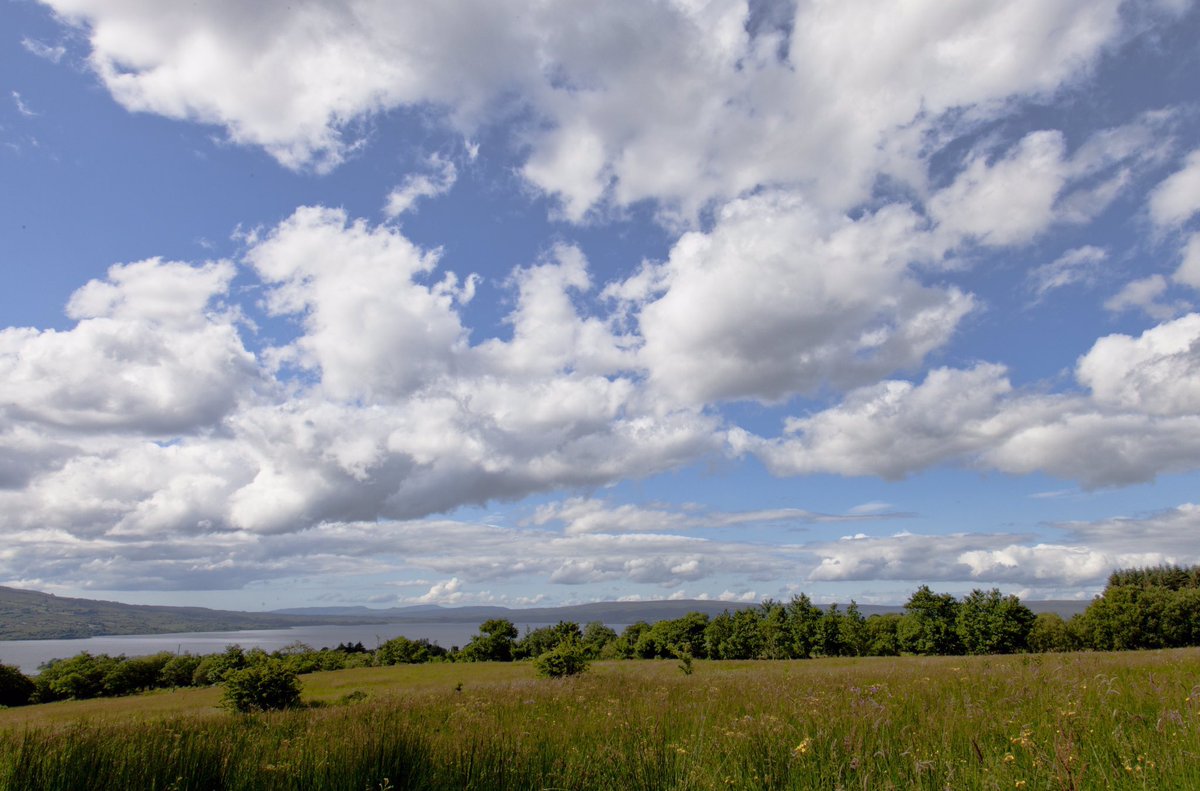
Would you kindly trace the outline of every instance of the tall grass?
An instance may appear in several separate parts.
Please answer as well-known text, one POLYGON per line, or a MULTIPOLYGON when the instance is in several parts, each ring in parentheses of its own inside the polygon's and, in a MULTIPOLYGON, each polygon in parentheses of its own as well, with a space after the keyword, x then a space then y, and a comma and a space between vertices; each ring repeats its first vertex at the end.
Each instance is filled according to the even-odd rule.
MULTIPOLYGON (((0 733, 0 789, 333 789, 728 789, 1200 789, 1200 650, 1167 652, 976 658, 925 658, 759 662, 695 662, 693 675, 683 675, 672 661, 601 664, 581 678, 554 681, 519 678, 515 665, 503 679, 472 676, 472 666, 458 666, 459 692, 442 669, 436 685, 408 682, 385 686, 369 675, 368 700, 266 715, 177 716, 158 720, 20 726, 0 733)), ((352 691, 356 670, 310 676, 308 690, 352 691)))

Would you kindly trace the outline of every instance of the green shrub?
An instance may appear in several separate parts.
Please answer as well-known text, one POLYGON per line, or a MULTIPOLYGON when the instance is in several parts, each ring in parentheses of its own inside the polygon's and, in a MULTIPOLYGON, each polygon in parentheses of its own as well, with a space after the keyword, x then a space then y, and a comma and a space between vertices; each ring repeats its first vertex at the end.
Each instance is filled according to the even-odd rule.
POLYGON ((0 707, 12 707, 25 705, 29 703, 36 687, 32 680, 27 677, 16 667, 0 664, 0 707))
POLYGON ((236 711, 247 712, 275 710, 296 707, 300 702, 300 683, 295 672, 278 659, 270 659, 231 673, 226 677, 223 703, 236 711))
POLYGON ((577 675, 585 671, 589 663, 585 649, 577 640, 567 640, 562 642, 553 649, 538 656, 534 661, 536 672, 542 677, 558 678, 577 675))

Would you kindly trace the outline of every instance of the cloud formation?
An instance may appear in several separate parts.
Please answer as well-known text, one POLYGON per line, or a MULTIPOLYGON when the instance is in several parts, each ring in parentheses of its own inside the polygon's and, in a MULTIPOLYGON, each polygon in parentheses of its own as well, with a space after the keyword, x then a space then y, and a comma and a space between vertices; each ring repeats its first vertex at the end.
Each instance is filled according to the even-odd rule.
MULTIPOLYGON (((403 133, 387 120, 405 112, 438 137, 438 152, 466 149, 468 160, 439 153, 361 201, 380 215, 360 216, 335 199, 313 201, 236 238, 240 249, 221 260, 118 262, 70 296, 64 329, 0 328, 0 578, 198 590, 357 568, 385 574, 413 567, 426 579, 411 601, 478 601, 483 585, 527 575, 553 585, 701 585, 742 597, 805 572, 811 581, 940 579, 1093 585, 1104 563, 1192 557, 1167 526, 1191 524, 1192 505, 1135 523, 1163 545, 1143 552, 1117 543, 1104 523, 1071 527, 1061 545, 1020 535, 896 536, 756 545, 737 539, 752 530, 881 520, 901 515, 875 503, 841 514, 794 505, 745 510, 608 502, 591 490, 710 462, 755 458, 774 474, 906 477, 943 466, 1054 476, 1091 488, 1125 486, 1200 467, 1200 326, 1188 289, 1200 287, 1200 154, 1179 142, 1190 119, 1181 108, 1108 110, 1088 126, 1045 111, 1065 96, 1086 105, 1093 78, 1130 39, 1188 13, 1187 2, 919 0, 887 15, 871 0, 825 2, 501 0, 212 3, 45 0, 86 41, 92 74, 124 109, 210 126, 314 181, 403 133), (1090 299, 1077 284, 1121 283, 1078 336, 1058 380, 1025 386, 1021 359, 961 346, 974 318, 1009 299, 993 285, 1005 273, 1034 304, 1090 299), (465 215, 419 233, 423 205, 454 200, 484 172, 518 182, 547 238, 519 260, 463 260, 449 245, 465 215), (588 233, 624 233, 641 214, 664 240, 656 254, 596 264, 588 233), (448 519, 458 508, 547 496, 517 528, 448 519), (1098 227, 1115 206, 1128 208, 1149 238, 1122 245, 1098 227), (483 134, 505 153, 476 166, 483 134), (1144 263, 1165 245, 1178 260, 1144 263)), ((67 52, 25 37, 22 45, 48 68, 67 52)))

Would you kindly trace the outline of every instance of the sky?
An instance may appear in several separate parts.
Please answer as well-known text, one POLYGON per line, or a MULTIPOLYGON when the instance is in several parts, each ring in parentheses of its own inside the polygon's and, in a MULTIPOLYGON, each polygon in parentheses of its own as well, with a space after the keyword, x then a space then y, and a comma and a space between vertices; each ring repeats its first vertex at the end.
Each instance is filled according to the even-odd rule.
POLYGON ((1114 568, 1200 561, 1200 9, 1191 0, 543 0, 262 0, 2 0, 0 17, 0 584, 126 602, 260 609, 309 605, 554 605, 603 600, 686 598, 751 602, 806 593, 818 602, 902 603, 919 584, 957 594, 991 586, 1030 599, 1091 598, 1114 568))

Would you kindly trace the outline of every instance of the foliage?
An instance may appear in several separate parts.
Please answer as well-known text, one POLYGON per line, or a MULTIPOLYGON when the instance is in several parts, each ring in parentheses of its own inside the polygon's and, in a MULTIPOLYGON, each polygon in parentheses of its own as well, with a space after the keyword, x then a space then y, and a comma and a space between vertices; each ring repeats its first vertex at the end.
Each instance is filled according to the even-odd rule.
POLYGON ((462 650, 462 657, 469 661, 512 661, 518 629, 509 619, 490 619, 480 625, 479 632, 462 650))
POLYGON ((35 689, 34 682, 13 666, 0 664, 0 707, 8 707, 23 706, 31 702, 35 689))
POLYGON ((1002 596, 998 589, 994 588, 987 592, 976 589, 966 596, 958 607, 956 631, 963 648, 967 654, 1006 654, 1025 650, 1028 645, 1028 636, 1036 616, 1014 595, 1002 596))
POLYGON ((398 636, 380 645, 376 650, 374 655, 376 664, 381 665, 412 664, 424 663, 436 657, 440 657, 446 654, 445 650, 425 639, 412 640, 403 636, 398 636))
POLYGON ((618 638, 617 632, 600 621, 591 621, 584 627, 582 635, 582 642, 589 657, 595 659, 604 655, 606 651, 618 638))
POLYGON ((906 612, 898 626, 898 638, 902 650, 921 655, 948 655, 961 653, 962 647, 957 631, 958 601, 950 594, 934 594, 927 585, 922 585, 911 596, 905 606, 906 612))
POLYGON ((300 684, 296 674, 279 659, 270 659, 233 672, 226 676, 223 703, 234 710, 242 713, 285 709, 297 706, 300 701, 300 684))
POLYGON ((1076 646, 1076 642, 1067 624, 1061 616, 1055 613, 1041 613, 1036 615, 1029 632, 1027 640, 1028 646, 1031 651, 1039 653, 1062 652, 1074 650, 1076 646))
POLYGON ((527 631, 526 635, 513 647, 513 659, 522 659, 536 657, 554 649, 563 642, 569 640, 578 641, 582 639, 582 633, 578 625, 573 622, 561 621, 557 624, 527 631))
POLYGON ((585 650, 579 641, 575 639, 568 639, 561 642, 554 648, 535 658, 534 663, 535 670, 539 676, 551 678, 560 678, 578 675, 586 671, 589 663, 585 650))
POLYGON ((660 621, 641 633, 634 647, 634 655, 643 658, 673 658, 677 650, 685 650, 695 653, 703 650, 705 630, 710 620, 706 614, 694 612, 680 618, 660 621))
POLYGON ((1098 650, 1125 650, 1200 645, 1200 588, 1196 585, 1200 577, 1200 567, 1159 566, 1150 568, 1121 570, 1113 573, 1105 590, 1072 625, 1082 644, 1098 650))

